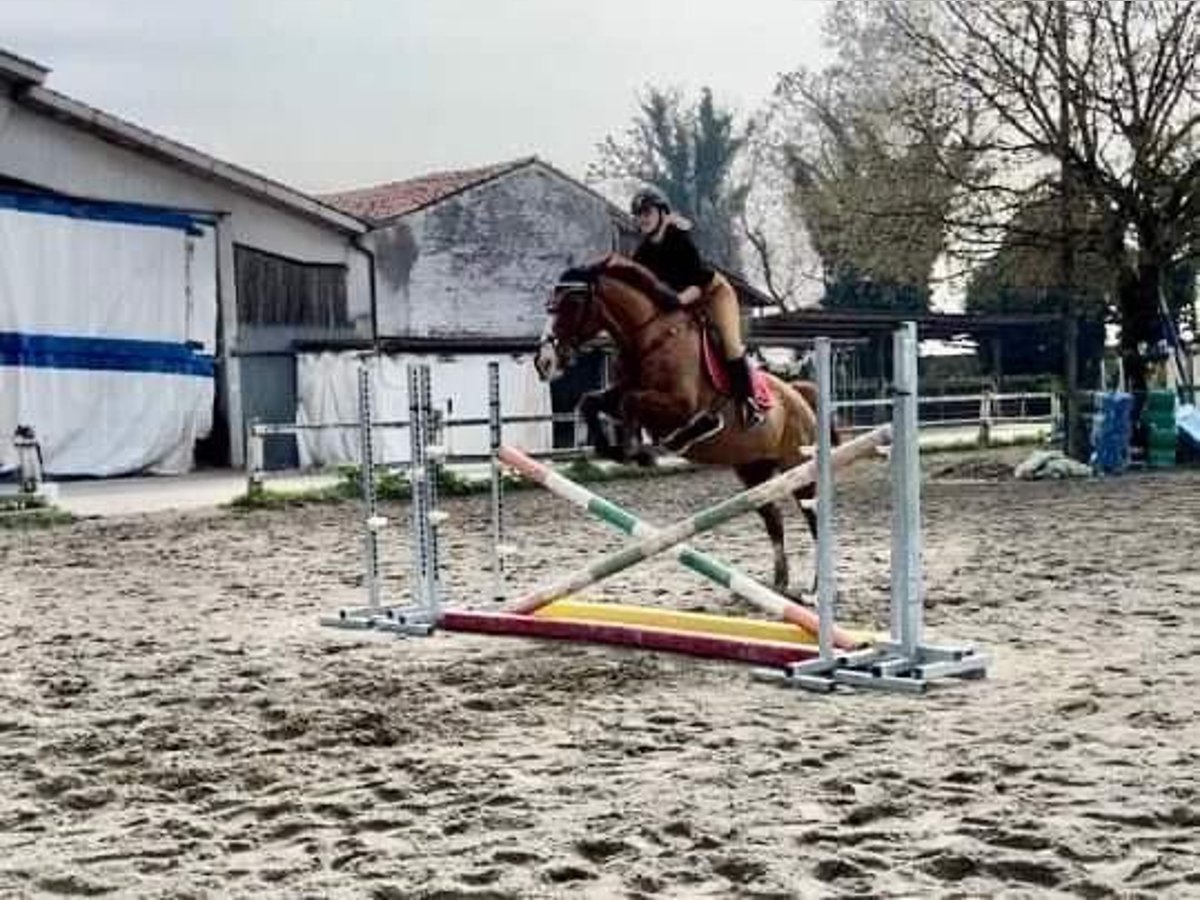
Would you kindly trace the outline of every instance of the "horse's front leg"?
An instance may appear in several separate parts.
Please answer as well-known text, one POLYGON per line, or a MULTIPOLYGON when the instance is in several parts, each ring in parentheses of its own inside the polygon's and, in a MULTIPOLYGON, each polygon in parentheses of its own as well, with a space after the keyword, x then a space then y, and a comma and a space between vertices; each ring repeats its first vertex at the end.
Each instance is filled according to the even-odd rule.
POLYGON ((644 416, 647 409, 653 410, 653 405, 647 405, 647 396, 654 392, 640 391, 626 391, 620 398, 619 407, 622 426, 622 448, 626 458, 635 460, 642 465, 653 465, 653 456, 649 452, 642 438, 644 416))
POLYGON ((646 425, 656 443, 673 453, 685 456, 692 447, 715 436, 722 429, 722 418, 709 409, 697 409, 697 398, 683 393, 645 390, 630 393, 626 401, 629 408, 636 409, 639 420, 646 425))
POLYGON ((621 400, 622 418, 626 424, 628 431, 626 436, 627 446, 638 448, 641 444, 641 433, 643 426, 649 426, 652 433, 657 440, 663 431, 676 427, 685 420, 686 406, 686 399, 672 393, 650 390, 634 390, 626 393, 621 400))
POLYGON ((605 390, 590 392, 582 396, 578 408, 579 413, 583 417, 588 434, 588 439, 599 456, 618 462, 626 462, 624 441, 613 443, 609 437, 608 430, 601 416, 607 416, 611 419, 619 419, 622 396, 622 390, 618 387, 611 387, 605 390))

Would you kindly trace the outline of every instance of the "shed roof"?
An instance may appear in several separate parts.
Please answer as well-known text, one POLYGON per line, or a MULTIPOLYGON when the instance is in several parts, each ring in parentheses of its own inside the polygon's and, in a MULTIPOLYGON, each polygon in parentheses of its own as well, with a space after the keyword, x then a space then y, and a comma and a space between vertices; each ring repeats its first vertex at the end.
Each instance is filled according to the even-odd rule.
POLYGON ((1024 315, 945 313, 906 313, 895 311, 874 311, 814 309, 806 309, 750 319, 748 342, 754 346, 795 347, 807 346, 815 337, 824 336, 839 339, 850 339, 887 334, 906 321, 916 322, 920 339, 951 339, 1008 333, 1036 327, 1062 327, 1062 316, 1051 314, 1030 314, 1024 315))
POLYGON ((534 155, 474 168, 437 171, 402 180, 321 195, 320 200, 349 214, 378 225, 408 215, 449 199, 462 193, 529 167, 536 167, 605 203, 614 219, 632 231, 636 227, 631 217, 593 188, 534 155))
POLYGON ((366 220, 378 222, 394 219, 414 212, 530 164, 536 159, 531 157, 476 168, 435 172, 408 179, 323 195, 322 200, 347 213, 366 220))

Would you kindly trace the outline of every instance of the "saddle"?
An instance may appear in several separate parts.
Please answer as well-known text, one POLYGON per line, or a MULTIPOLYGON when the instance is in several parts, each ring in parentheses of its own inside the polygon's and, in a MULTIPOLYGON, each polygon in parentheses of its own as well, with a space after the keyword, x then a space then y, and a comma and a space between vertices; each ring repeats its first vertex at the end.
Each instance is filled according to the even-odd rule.
MULTIPOLYGON (((703 322, 700 331, 700 350, 703 368, 714 388, 720 393, 727 396, 731 394, 731 387, 723 358, 718 351, 716 343, 707 324, 703 322)), ((774 395, 771 391, 765 374, 758 366, 750 362, 751 382, 754 398, 762 410, 770 409, 775 403, 774 395)))
MULTIPOLYGON (((724 430, 727 424, 725 416, 716 408, 700 409, 683 425, 662 439, 661 445, 671 451, 681 455, 697 444, 714 437, 724 430)), ((699 320, 701 368, 718 394, 727 398, 732 396, 731 385, 723 356, 718 349, 719 344, 709 329, 707 320, 699 320)), ((768 410, 775 405, 776 401, 763 371, 751 363, 750 368, 751 386, 755 400, 763 410, 768 410)))

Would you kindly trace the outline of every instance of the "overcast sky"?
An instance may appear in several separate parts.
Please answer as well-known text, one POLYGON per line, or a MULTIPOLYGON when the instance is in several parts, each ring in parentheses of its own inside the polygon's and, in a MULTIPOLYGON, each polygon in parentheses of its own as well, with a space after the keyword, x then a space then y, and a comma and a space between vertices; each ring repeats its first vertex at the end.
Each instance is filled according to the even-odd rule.
POLYGON ((771 91, 777 74, 822 59, 820 24, 826 0, 203 0, 0 0, 0 46, 52 68, 47 86, 221 157, 312 192, 397 180, 441 168, 468 167, 534 154, 582 177, 600 139, 627 126, 638 91, 648 84, 679 87, 693 94, 707 84, 721 101, 745 113, 758 107, 771 91))

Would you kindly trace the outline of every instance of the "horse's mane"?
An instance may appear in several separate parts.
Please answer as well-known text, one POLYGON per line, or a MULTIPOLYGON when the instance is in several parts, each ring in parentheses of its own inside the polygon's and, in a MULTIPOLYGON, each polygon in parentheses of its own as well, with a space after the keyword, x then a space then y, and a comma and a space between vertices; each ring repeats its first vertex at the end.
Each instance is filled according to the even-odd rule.
POLYGON ((577 282, 592 283, 601 276, 608 276, 642 293, 661 310, 671 310, 678 307, 678 298, 676 292, 645 267, 630 258, 614 253, 591 265, 571 268, 563 273, 559 280, 564 283, 577 282))
POLYGON ((609 259, 602 273, 644 294, 661 310, 669 310, 677 308, 679 304, 677 293, 647 268, 629 258, 614 254, 609 259))

